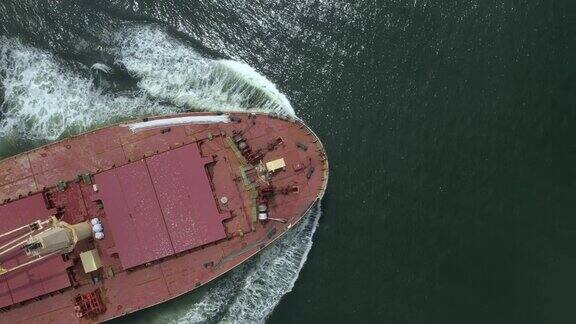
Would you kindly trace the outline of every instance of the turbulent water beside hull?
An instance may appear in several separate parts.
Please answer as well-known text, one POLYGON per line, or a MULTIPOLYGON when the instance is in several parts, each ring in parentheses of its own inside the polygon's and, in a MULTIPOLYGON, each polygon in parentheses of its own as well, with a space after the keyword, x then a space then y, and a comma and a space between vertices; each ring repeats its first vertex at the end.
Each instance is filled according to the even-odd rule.
POLYGON ((125 30, 117 33, 110 41, 112 50, 116 55, 118 64, 122 64, 133 76, 140 78, 138 86, 154 98, 168 101, 177 106, 205 110, 216 109, 223 110, 253 110, 283 114, 294 115, 294 111, 286 97, 277 90, 274 84, 247 65, 236 61, 211 59, 204 57, 181 41, 171 37, 158 27, 152 26, 128 26, 125 30))
MULTIPOLYGON (((3 114, 0 123, 0 136, 4 139, 20 140, 27 141, 31 140, 48 141, 56 140, 62 136, 79 132, 95 126, 134 116, 173 112, 175 108, 160 106, 141 92, 135 91, 126 95, 113 95, 96 86, 89 73, 83 73, 90 69, 86 67, 72 67, 48 52, 27 46, 15 39, 0 38, 0 81, 4 89, 4 100, 1 104, 3 114)), ((0 152, 3 157, 12 152, 0 152)))
MULTIPOLYGON (((87 66, 78 63, 72 64, 47 51, 24 44, 16 39, 0 37, 0 82, 1 100, 0 137, 6 142, 18 143, 23 142, 44 143, 109 123, 147 115, 172 113, 187 110, 263 111, 295 116, 294 111, 286 97, 278 91, 274 84, 249 66, 240 62, 207 58, 156 26, 127 26, 108 40, 108 53, 116 60, 112 63, 97 63, 87 66), (119 92, 111 90, 98 80, 121 72, 126 73, 137 80, 136 87, 119 92)), ((166 322, 233 322, 238 321, 263 322, 284 295, 291 290, 306 259, 320 215, 319 206, 299 225, 276 244, 248 263, 241 266, 190 303, 184 303, 178 310, 167 312, 155 312, 152 320, 166 322)), ((0 156, 6 157, 24 149, 16 144, 0 148, 0 156)))
POLYGON ((217 322, 232 323, 236 322, 251 323, 263 323, 267 317, 285 294, 291 291, 306 260, 313 243, 312 238, 317 227, 321 212, 319 203, 300 223, 277 242, 265 250, 254 259, 237 268, 223 280, 218 281, 203 294, 201 298, 188 309, 182 309, 173 314, 156 314, 152 321, 156 322, 189 323, 207 323, 217 322))
POLYGON ((125 30, 119 31, 110 41, 109 54, 115 58, 115 69, 103 63, 96 63, 89 67, 65 62, 51 53, 25 45, 16 39, 0 38, 0 81, 4 89, 2 107, 3 116, 0 122, 0 137, 30 140, 52 140, 99 125, 137 116, 171 113, 187 110, 206 110, 237 111, 248 110, 277 113, 294 116, 294 111, 286 97, 277 90, 274 84, 244 63, 226 60, 216 60, 203 57, 193 49, 166 34, 161 28, 154 26, 126 26, 125 30), (97 85, 91 71, 108 75, 125 71, 138 80, 137 87, 120 93, 114 93, 105 87, 97 85))

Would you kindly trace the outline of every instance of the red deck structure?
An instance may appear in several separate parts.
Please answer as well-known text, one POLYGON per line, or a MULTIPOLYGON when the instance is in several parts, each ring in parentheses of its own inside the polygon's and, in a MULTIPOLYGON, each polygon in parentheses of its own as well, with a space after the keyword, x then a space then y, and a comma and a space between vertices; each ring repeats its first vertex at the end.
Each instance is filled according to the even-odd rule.
POLYGON ((116 251, 119 255, 123 268, 126 269, 174 254, 174 250, 155 192, 145 161, 141 160, 103 173, 95 176, 96 183, 101 194, 102 200, 107 211, 109 223, 105 228, 110 228, 115 239, 116 251))
POLYGON ((232 113, 224 116, 206 113, 192 113, 143 120, 145 128, 133 130, 125 125, 114 125, 20 154, 0 162, 0 243, 0 273, 34 259, 18 249, 4 254, 2 246, 15 235, 1 236, 12 229, 54 216, 59 221, 77 225, 98 217, 106 235, 100 240, 93 237, 77 242, 73 249, 11 272, 0 274, 0 323, 100 322, 164 302, 196 288, 236 267, 277 239, 301 219, 324 194, 328 176, 328 165, 324 149, 315 134, 299 120, 261 114, 232 113), (181 122, 170 124, 171 119, 196 116, 228 120, 205 124, 181 122), (148 121, 163 122, 163 126, 148 127, 148 121))
MULTIPOLYGON (((24 301, 56 291, 71 286, 68 274, 66 270, 70 265, 59 256, 48 259, 44 263, 31 266, 24 271, 19 272, 0 277, 0 308, 24 301)), ((40 218, 43 219, 49 216, 50 212, 47 208, 43 197, 40 193, 0 206, 0 232, 4 232, 17 227, 31 223, 40 218)), ((26 257, 14 253, 4 260, 3 265, 12 267, 27 261, 26 257)))
POLYGON ((222 221, 227 217, 219 213, 215 198, 211 189, 205 166, 212 161, 208 158, 201 158, 197 143, 193 143, 146 159, 147 164, 170 237, 175 254, 223 239, 226 235, 222 221))

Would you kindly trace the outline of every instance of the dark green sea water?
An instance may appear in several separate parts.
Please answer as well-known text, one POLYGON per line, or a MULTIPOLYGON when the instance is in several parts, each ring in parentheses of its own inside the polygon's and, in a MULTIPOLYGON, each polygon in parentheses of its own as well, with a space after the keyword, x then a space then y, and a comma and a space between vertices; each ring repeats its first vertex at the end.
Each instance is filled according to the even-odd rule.
POLYGON ((190 109, 233 109, 289 110, 271 84, 287 97, 296 113, 318 133, 327 149, 331 166, 330 183, 309 255, 314 222, 273 251, 200 291, 123 319, 129 322, 236 322, 265 321, 272 323, 576 323, 576 1, 421 1, 232 1, 41 1, 1 0, 0 5, 0 155, 5 156, 118 119, 190 109), (210 65, 220 58, 246 63, 237 72, 213 72, 210 65), (284 251, 295 255, 282 273, 284 251), (232 90, 230 80, 240 80, 243 91, 232 90), (251 77, 249 65, 268 81, 251 77), (96 63, 108 65, 112 73, 105 73, 96 63), (268 293, 250 291, 250 287, 264 287, 268 293), (281 269, 268 275, 274 264, 281 269), (265 303, 280 300, 275 307, 265 303), (290 292, 289 281, 296 280, 290 292))

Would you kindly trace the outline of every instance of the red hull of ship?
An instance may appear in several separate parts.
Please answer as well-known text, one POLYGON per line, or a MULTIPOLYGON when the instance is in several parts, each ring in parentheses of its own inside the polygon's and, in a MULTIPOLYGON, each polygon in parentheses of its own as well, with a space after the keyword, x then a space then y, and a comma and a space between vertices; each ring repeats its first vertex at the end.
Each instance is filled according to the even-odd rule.
MULTIPOLYGON (((102 240, 90 239, 79 243, 71 253, 56 256, 17 271, 0 276, 0 323, 101 322, 161 303, 193 290, 241 264, 277 239, 298 222, 324 194, 328 176, 328 166, 324 149, 315 134, 299 120, 263 114, 231 113, 229 123, 184 124, 134 131, 124 125, 106 127, 11 157, 0 162, 0 233, 54 215, 71 225, 97 217, 102 221, 106 237, 102 240), (99 253, 102 265, 97 271, 85 273, 78 254, 94 249, 99 253), (267 203, 269 220, 259 221, 256 206, 263 201, 267 203), (262 166, 281 159, 284 167, 269 173, 262 173, 262 166), (238 148, 238 133, 244 143, 238 148)), ((26 255, 17 255, 8 260, 0 260, 4 268, 27 262, 26 255)), ((156 120, 195 116, 213 116, 208 113, 190 113, 149 119, 156 120)))

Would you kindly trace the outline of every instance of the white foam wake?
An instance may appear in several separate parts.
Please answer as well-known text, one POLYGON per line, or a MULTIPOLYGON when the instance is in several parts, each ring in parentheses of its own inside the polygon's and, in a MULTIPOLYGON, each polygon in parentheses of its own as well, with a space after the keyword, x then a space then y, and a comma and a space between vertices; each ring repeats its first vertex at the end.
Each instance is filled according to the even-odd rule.
POLYGON ((279 92, 274 84, 244 63, 227 60, 215 60, 204 58, 190 47, 180 41, 169 36, 160 28, 153 26, 129 27, 120 32, 110 40, 119 60, 132 75, 140 78, 138 85, 153 97, 170 102, 175 105, 200 110, 248 110, 279 113, 294 116, 294 111, 287 98, 279 92))
POLYGON ((145 95, 125 96, 114 96, 108 95, 94 85, 92 80, 77 73, 47 52, 26 46, 16 40, 0 37, 0 82, 4 91, 4 99, 0 107, 3 113, 0 122, 0 137, 27 140, 54 140, 66 133, 75 133, 97 125, 132 116, 174 111, 173 107, 162 107, 147 99, 145 95))
MULTIPOLYGON (((51 140, 124 118, 176 112, 186 109, 231 111, 252 110, 277 113, 294 116, 294 111, 286 97, 278 91, 273 83, 244 63, 226 60, 211 60, 200 55, 189 46, 169 36, 156 26, 127 27, 110 40, 110 50, 117 60, 117 64, 125 67, 130 74, 139 78, 138 88, 128 93, 118 94, 108 93, 96 86, 90 76, 90 68, 109 73, 114 72, 109 67, 98 63, 79 71, 72 68, 51 54, 25 45, 16 40, 0 37, 0 91, 4 91, 4 100, 1 104, 0 138, 51 140), (160 100, 173 105, 159 105, 160 100)), ((214 286, 193 303, 165 313, 159 308, 154 320, 160 322, 263 322, 284 295, 292 289, 312 245, 312 239, 321 211, 317 209, 299 225, 253 260, 236 269, 224 279, 217 281, 214 286)))
POLYGON ((321 212, 320 206, 316 206, 299 224, 271 246, 266 249, 252 261, 234 270, 231 275, 218 282, 216 286, 208 291, 201 299, 182 314, 158 317, 158 322, 189 323, 222 322, 227 323, 263 323, 286 293, 291 291, 306 260, 313 243, 312 238, 317 227, 321 212))

